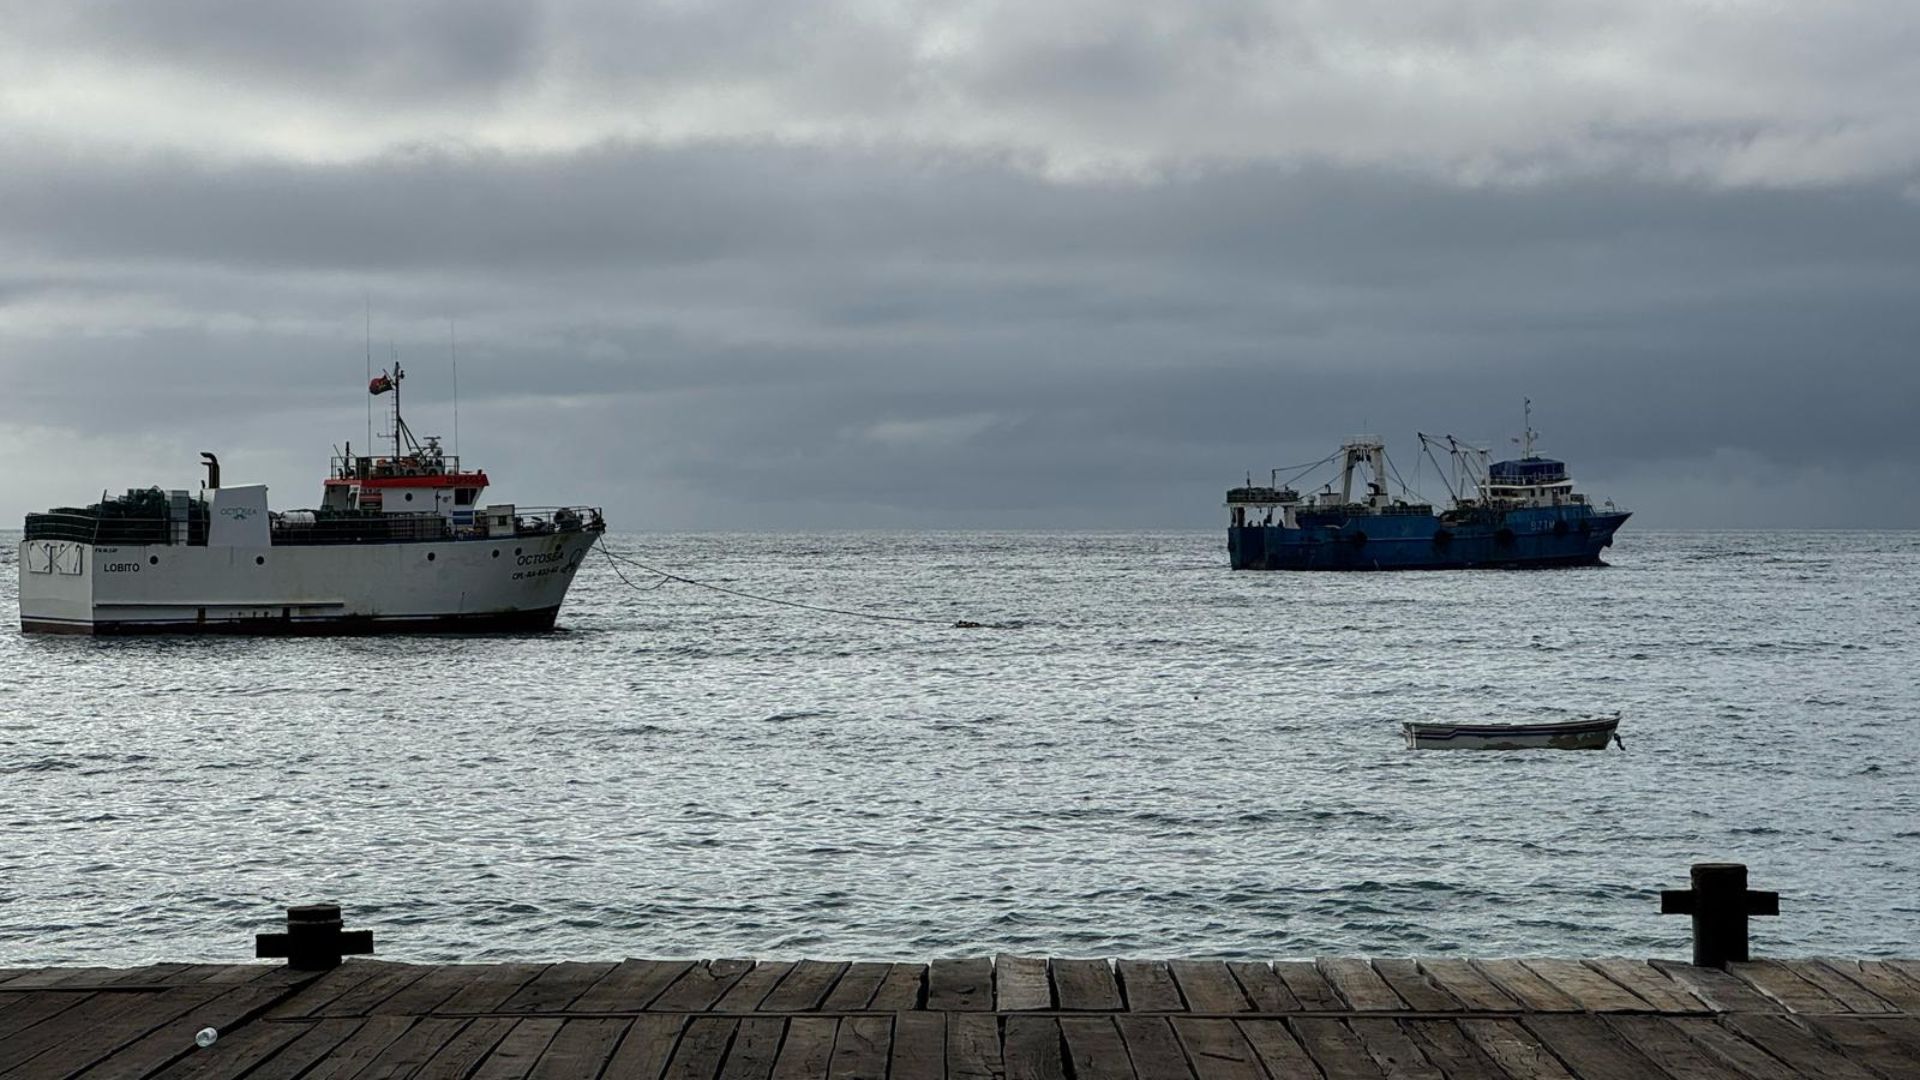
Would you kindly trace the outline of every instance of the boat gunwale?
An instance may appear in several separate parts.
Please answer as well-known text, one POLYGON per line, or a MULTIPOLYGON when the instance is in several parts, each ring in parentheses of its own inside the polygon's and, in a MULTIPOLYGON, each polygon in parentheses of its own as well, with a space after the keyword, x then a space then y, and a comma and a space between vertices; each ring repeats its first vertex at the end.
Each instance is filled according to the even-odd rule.
POLYGON ((1406 721, 1402 723, 1403 732, 1422 738, 1444 738, 1456 735, 1483 736, 1518 736, 1582 734, 1616 730, 1621 718, 1616 715, 1585 720, 1523 724, 1451 724, 1436 722, 1406 721))

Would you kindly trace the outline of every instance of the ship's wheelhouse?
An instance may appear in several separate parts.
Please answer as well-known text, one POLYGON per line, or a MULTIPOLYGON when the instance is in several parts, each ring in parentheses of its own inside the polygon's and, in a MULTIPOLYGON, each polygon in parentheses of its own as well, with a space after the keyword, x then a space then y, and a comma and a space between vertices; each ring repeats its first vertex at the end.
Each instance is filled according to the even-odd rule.
POLYGON ((1492 463, 1488 468, 1484 495, 1491 501, 1514 503, 1532 507, 1583 505, 1587 499, 1573 491, 1574 481, 1570 478, 1564 461, 1540 457, 1527 457, 1520 459, 1492 463))

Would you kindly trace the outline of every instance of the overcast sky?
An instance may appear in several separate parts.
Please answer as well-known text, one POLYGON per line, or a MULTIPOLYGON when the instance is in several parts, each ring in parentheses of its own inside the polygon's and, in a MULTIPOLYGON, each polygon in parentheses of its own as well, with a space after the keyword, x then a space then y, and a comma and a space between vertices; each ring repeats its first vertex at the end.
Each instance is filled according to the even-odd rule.
POLYGON ((314 504, 333 444, 365 441, 368 312, 376 369, 400 357, 414 430, 454 435, 449 328, 459 337, 459 448, 505 502, 600 502, 616 528, 1221 527, 1223 488, 1268 468, 1323 457, 1348 433, 1379 432, 1411 481, 1418 430, 1503 442, 1532 398, 1543 451, 1568 459, 1583 489, 1640 511, 1636 527, 1920 525, 1920 6, 1888 3, 1477 0, 1292 2, 539 2, 0 0, 0 452, 0 515, 95 500, 103 488, 196 486, 198 451, 218 451, 229 479, 267 481, 280 508, 314 504))

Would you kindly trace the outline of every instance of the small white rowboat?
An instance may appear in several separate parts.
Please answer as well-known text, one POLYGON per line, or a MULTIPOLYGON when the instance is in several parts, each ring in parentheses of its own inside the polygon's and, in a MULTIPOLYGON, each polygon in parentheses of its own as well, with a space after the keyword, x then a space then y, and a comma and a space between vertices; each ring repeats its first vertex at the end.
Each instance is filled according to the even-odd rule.
POLYGON ((1604 750, 1610 741, 1620 743, 1616 730, 1620 717, 1616 715, 1564 722, 1524 724, 1458 724, 1415 722, 1403 722, 1403 731, 1409 749, 1521 749, 1536 748, 1604 750))

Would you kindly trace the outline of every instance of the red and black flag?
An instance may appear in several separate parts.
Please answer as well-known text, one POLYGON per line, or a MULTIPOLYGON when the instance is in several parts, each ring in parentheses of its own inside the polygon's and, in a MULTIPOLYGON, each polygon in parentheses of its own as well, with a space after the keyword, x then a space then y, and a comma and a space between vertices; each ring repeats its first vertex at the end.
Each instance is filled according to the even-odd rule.
POLYGON ((370 381, 369 388, 370 394, 377 395, 394 389, 394 380, 384 372, 370 381))

